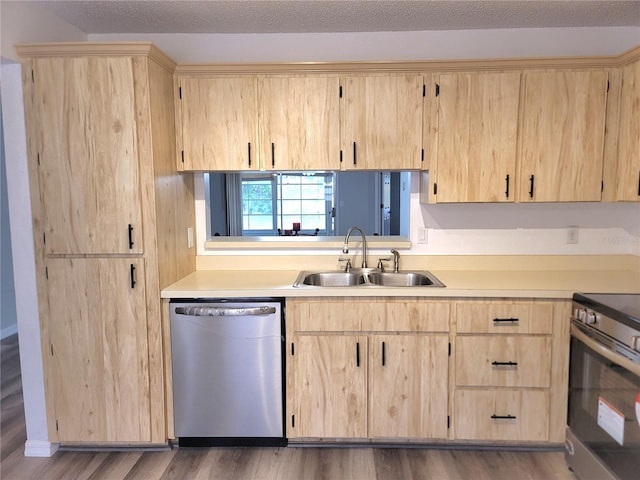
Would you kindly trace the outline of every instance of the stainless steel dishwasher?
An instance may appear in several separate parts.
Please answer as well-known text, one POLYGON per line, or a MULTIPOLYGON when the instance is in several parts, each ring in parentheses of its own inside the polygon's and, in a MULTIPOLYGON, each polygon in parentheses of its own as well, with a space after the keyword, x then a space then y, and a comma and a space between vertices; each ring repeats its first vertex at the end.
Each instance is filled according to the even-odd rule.
POLYGON ((284 435, 283 368, 284 345, 282 301, 277 298, 243 300, 173 300, 170 305, 171 341, 175 434, 180 446, 278 446, 287 445, 284 435))

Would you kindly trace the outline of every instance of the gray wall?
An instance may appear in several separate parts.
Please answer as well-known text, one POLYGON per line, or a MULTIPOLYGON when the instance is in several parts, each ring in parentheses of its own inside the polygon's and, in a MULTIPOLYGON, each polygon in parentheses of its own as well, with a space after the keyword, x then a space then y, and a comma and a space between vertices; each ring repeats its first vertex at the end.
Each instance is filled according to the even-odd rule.
POLYGON ((4 147, 4 134, 2 124, 2 108, 0 102, 0 228, 0 252, 1 256, 0 269, 0 339, 17 332, 17 322, 12 255, 9 218, 6 173, 4 147))

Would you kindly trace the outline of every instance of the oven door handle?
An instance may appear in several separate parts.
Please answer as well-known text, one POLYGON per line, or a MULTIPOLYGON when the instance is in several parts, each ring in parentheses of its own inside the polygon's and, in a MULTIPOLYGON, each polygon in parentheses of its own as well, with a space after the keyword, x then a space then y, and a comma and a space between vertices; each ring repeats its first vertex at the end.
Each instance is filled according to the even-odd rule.
POLYGON ((637 376, 640 376, 640 365, 634 363, 630 360, 614 352, 605 346, 596 341, 583 332, 576 326, 572 324, 571 327, 571 335, 596 352, 612 362, 629 371, 637 376))

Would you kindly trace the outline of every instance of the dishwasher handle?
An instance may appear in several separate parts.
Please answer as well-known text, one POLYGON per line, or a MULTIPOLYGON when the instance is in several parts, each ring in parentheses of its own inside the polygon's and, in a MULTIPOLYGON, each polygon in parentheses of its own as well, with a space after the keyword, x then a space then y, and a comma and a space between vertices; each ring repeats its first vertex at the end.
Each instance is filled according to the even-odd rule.
POLYGON ((268 315, 276 313, 276 308, 272 306, 239 307, 218 307, 206 306, 202 307, 194 306, 188 306, 184 307, 176 307, 175 312, 178 314, 190 316, 206 316, 210 317, 223 316, 253 316, 268 315))

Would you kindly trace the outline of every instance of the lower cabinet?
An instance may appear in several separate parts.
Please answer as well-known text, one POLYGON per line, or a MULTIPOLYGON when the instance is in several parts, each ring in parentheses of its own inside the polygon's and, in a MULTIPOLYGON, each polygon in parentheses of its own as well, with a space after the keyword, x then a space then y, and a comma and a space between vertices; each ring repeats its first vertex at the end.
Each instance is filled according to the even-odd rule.
POLYGON ((564 441, 567 405, 570 302, 562 300, 508 299, 357 298, 287 298, 287 437, 292 441, 345 441, 414 442, 558 444, 564 441))
POLYGON ((452 409, 453 439, 463 441, 534 442, 559 443, 564 440, 567 402, 569 327, 569 302, 529 300, 473 301, 460 300, 455 305, 455 340, 453 344, 453 405, 452 409))
POLYGON ((321 309, 316 307, 317 300, 287 300, 287 324, 290 337, 287 365, 287 401, 288 419, 287 436, 291 439, 434 439, 447 437, 448 385, 448 308, 444 318, 437 321, 444 332, 421 331, 430 327, 429 315, 440 311, 428 306, 426 302, 365 299, 353 300, 347 304, 342 300, 323 299, 321 309), (322 320, 310 321, 297 316, 321 310, 329 319, 347 315, 353 331, 319 332, 322 320), (400 311, 411 317, 410 323, 407 317, 396 319, 406 331, 392 331, 395 319, 391 315, 400 311), (373 326, 381 331, 369 330, 373 326))
POLYGON ((50 353, 53 363, 53 377, 47 380, 52 386, 55 396, 55 420, 59 442, 151 442, 150 381, 143 262, 141 258, 52 258, 47 261, 50 321, 49 325, 50 353))

